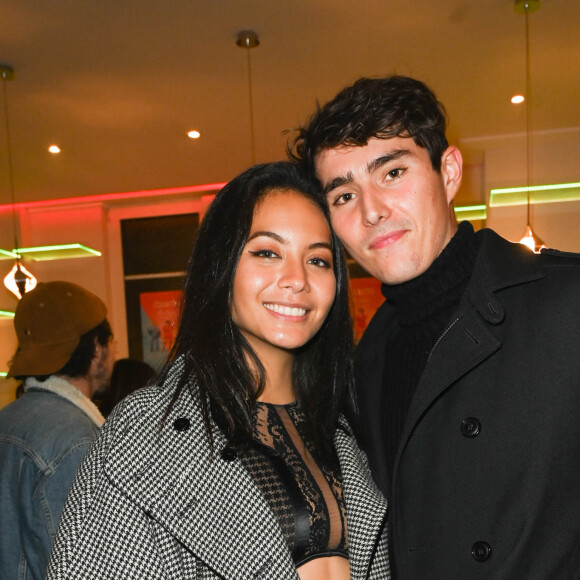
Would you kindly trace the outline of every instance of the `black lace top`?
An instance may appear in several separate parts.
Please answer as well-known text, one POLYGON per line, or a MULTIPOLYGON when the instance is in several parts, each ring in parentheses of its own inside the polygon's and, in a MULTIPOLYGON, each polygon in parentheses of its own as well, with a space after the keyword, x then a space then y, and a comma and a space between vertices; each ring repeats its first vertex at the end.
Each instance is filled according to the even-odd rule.
POLYGON ((331 469, 320 467, 309 452, 304 429, 304 417, 297 402, 287 405, 277 405, 258 403, 255 412, 254 442, 242 456, 244 464, 266 499, 279 523, 295 563, 297 567, 316 557, 337 555, 348 558, 347 545, 346 517, 341 478, 338 463, 331 469))

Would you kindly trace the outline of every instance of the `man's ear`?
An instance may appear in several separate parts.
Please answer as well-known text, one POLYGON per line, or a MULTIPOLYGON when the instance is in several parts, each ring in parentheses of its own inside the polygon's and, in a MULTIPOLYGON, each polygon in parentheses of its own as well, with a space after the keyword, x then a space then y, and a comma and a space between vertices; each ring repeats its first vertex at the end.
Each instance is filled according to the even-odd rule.
POLYGON ((94 339, 95 343, 94 353, 91 362, 91 369, 92 369, 99 365, 106 355, 106 350, 108 347, 107 345, 103 346, 99 342, 96 336, 94 339))
POLYGON ((444 152, 441 159, 441 173, 447 196, 447 200, 450 205, 452 203, 460 187, 462 180, 462 171, 463 161, 461 153, 457 147, 453 146, 449 146, 444 152))

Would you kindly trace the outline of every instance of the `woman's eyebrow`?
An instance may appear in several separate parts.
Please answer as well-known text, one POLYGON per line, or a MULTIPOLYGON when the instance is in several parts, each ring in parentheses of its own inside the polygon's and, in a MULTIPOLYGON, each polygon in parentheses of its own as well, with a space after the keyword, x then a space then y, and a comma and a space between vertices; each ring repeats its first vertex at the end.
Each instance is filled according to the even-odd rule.
MULTIPOLYGON (((252 234, 247 240, 248 242, 258 237, 267 237, 273 239, 278 242, 282 244, 288 244, 289 242, 285 238, 274 232, 268 231, 257 231, 252 234)), ((330 242, 322 241, 320 242, 316 242, 309 245, 309 249, 321 248, 325 248, 332 251, 332 245, 330 242)))
POLYGON ((269 231, 258 231, 250 235, 247 241, 250 241, 258 237, 262 237, 263 236, 271 238, 281 243, 287 243, 287 240, 281 236, 273 232, 269 231))

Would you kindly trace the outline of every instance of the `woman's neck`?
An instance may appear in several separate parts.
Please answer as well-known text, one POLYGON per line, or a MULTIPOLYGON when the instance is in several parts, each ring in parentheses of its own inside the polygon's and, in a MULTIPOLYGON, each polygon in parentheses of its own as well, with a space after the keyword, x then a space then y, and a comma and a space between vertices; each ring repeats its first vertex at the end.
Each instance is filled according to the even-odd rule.
POLYGON ((260 401, 275 404, 287 404, 295 401, 295 395, 293 385, 293 358, 294 356, 292 352, 275 349, 274 351, 257 353, 264 368, 265 372, 265 387, 258 399, 260 401))

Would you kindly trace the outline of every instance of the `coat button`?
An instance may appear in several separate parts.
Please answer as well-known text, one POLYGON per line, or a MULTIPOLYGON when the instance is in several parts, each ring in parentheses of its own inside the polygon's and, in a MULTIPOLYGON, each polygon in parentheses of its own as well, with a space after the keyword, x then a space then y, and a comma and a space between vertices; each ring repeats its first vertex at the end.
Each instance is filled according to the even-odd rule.
POLYGON ((483 541, 479 541, 473 544, 471 552, 474 559, 478 562, 484 562, 491 557, 492 548, 487 542, 483 541))
POLYGON ((469 438, 473 438, 478 436, 481 431, 481 424, 478 419, 473 417, 469 417, 462 421, 461 426, 461 431, 462 435, 469 438))
POLYGON ((229 447, 225 447, 221 452, 220 454, 223 460, 229 462, 230 462, 234 461, 237 457, 237 451, 233 448, 229 447))
POLYGON ((184 417, 179 417, 181 418, 176 419, 173 424, 174 429, 179 432, 184 432, 190 429, 191 425, 190 421, 188 418, 184 417))

